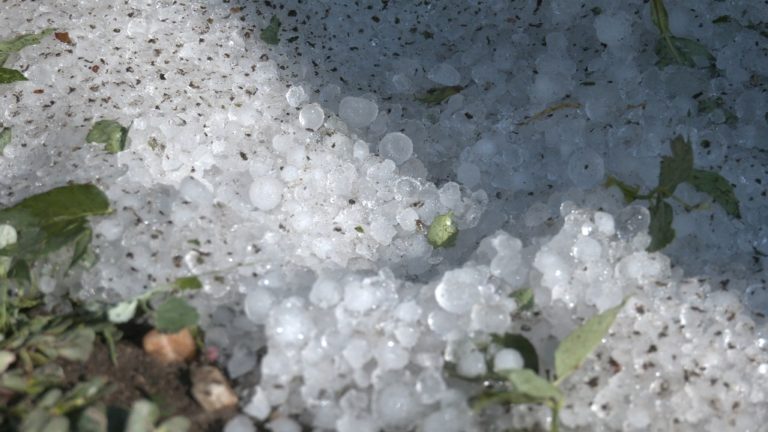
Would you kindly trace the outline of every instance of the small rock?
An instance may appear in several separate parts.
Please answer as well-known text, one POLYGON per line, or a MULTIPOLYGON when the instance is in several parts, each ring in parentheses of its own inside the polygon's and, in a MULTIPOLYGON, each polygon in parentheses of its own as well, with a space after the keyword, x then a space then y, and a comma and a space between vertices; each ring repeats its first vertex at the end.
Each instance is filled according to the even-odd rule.
POLYGON ((188 361, 194 358, 196 353, 196 347, 194 339, 189 330, 186 328, 176 333, 162 333, 156 330, 152 330, 145 335, 143 339, 143 347, 145 352, 155 359, 165 364, 178 363, 188 361))
POLYGON ((238 403, 238 398, 232 389, 229 383, 220 370, 212 366, 202 366, 193 369, 191 373, 192 389, 192 394, 195 399, 203 408, 207 412, 212 412, 236 407, 238 403))

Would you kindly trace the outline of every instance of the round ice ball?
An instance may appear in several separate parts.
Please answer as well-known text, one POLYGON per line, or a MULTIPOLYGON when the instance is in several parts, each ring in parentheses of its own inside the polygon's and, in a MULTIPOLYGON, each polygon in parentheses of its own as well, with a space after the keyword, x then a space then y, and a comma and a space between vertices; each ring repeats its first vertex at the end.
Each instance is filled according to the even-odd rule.
POLYGON ((494 366, 494 371, 498 373, 506 370, 521 369, 524 365, 524 360, 521 354, 516 349, 506 348, 498 351, 494 356, 493 364, 494 366))
POLYGON ((303 86, 296 86, 289 89, 286 94, 286 99, 289 105, 293 107, 297 107, 308 100, 308 96, 303 86))
POLYGON ((398 132, 393 132, 385 135, 381 140, 379 144, 379 151, 381 156, 385 158, 390 159, 399 165, 406 161, 411 157, 413 150, 413 144, 410 138, 405 134, 398 132))
POLYGON ((266 289, 260 287, 249 290, 245 296, 244 305, 246 315, 249 319, 251 321, 257 324, 261 324, 264 323, 272 307, 274 300, 274 296, 266 289))
POLYGON ((604 177, 605 171, 603 158, 597 153, 590 149, 581 149, 574 152, 569 161, 567 170, 570 178, 576 187, 587 189, 596 186, 604 177))
POLYGON ((316 130, 322 126, 324 121, 324 112, 320 105, 315 103, 312 103, 302 108, 299 114, 299 121, 302 128, 316 130))
POLYGON ((342 99, 339 106, 339 117, 352 128, 361 128, 366 127, 372 123, 376 118, 378 114, 378 108, 377 104, 367 99, 349 96, 342 99))
POLYGON ((249 193, 250 198, 253 205, 260 210, 264 211, 268 211, 273 209, 279 205, 282 199, 282 194, 284 186, 281 181, 273 177, 265 176, 254 178, 253 184, 252 182, 249 193))
POLYGON ((254 432, 256 431, 255 427, 250 419, 245 415, 240 414, 234 417, 228 421, 224 428, 224 432, 254 432))
POLYGON ((414 419, 418 411, 419 404, 411 387, 404 384, 396 382, 385 387, 378 392, 374 401, 375 410, 381 420, 388 426, 406 426, 414 419))
POLYGON ((440 63, 431 68, 427 74, 427 78, 438 84, 446 86, 454 86, 458 84, 461 78, 460 73, 452 66, 446 63, 440 63))
POLYGON ((446 311, 457 314, 461 314, 469 312, 474 304, 479 302, 481 297, 479 286, 483 282, 476 271, 472 269, 455 269, 445 273, 441 281, 435 289, 435 296, 438 304, 446 311))
POLYGON ((310 315, 301 305, 301 301, 296 298, 289 298, 277 307, 272 309, 268 317, 266 327, 268 336, 274 341, 281 345, 294 346, 303 346, 311 336, 315 329, 315 327, 310 315))

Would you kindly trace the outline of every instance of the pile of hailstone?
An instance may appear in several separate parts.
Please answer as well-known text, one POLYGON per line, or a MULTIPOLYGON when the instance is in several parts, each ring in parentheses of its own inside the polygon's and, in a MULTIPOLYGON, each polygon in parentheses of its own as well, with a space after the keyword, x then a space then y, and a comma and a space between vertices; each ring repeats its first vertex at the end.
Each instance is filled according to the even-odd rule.
MULTIPOLYGON (((654 66, 655 32, 645 2, 503 1, 393 2, 228 2, 129 0, 117 3, 70 1, 9 3, 0 17, 0 39, 53 27, 67 31, 73 46, 50 39, 22 51, 10 60, 29 80, 0 87, 1 126, 13 128, 14 137, 0 158, 0 190, 3 205, 68 182, 92 182, 107 192, 116 212, 93 223, 99 264, 76 278, 44 285, 50 300, 66 294, 113 303, 180 276, 197 275, 205 286, 196 301, 208 345, 219 348, 227 374, 240 385, 243 412, 226 426, 226 432, 325 430, 345 432, 416 430, 430 432, 548 428, 550 412, 540 406, 495 406, 473 413, 467 399, 483 392, 482 378, 491 372, 523 367, 521 352, 494 344, 493 334, 521 333, 535 345, 545 375, 558 342, 591 316, 628 300, 602 345, 562 386, 566 399, 560 418, 562 431, 760 431, 768 421, 768 342, 764 318, 768 306, 765 284, 766 221, 764 142, 768 138, 765 36, 739 21, 767 22, 766 9, 750 2, 683 1, 669 7, 673 33, 698 38, 715 55, 721 75, 711 79, 706 70, 654 66), (650 213, 640 202, 626 205, 618 191, 600 186, 608 173, 648 190, 654 187, 669 138, 679 133, 711 146, 695 145, 696 166, 717 171, 734 183, 744 219, 732 220, 720 208, 674 214, 677 239, 664 253, 648 253, 650 213), (128 148, 114 156, 84 141, 92 122, 106 117, 130 126, 128 148), (425 235, 434 217, 450 213, 461 234, 452 248, 433 248, 425 235), (435 86, 462 86, 462 91, 433 107, 413 98, 435 86), (276 47, 258 37, 274 15, 282 24, 276 47), (524 311, 512 295, 525 288, 534 292, 535 308, 524 311), (709 112, 698 112, 696 98, 720 96, 724 103, 709 112), (579 101, 540 117, 534 116, 567 98, 579 101), (727 112, 739 117, 737 126, 724 124, 727 112)), ((682 185, 677 192, 686 202, 702 201, 704 195, 682 185)))

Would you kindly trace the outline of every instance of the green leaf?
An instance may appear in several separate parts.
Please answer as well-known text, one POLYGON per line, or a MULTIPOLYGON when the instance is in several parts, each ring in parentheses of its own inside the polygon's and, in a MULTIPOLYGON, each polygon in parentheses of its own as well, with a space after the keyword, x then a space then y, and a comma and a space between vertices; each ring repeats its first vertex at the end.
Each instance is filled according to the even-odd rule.
POLYGON ((173 288, 181 291, 190 290, 200 290, 203 286, 201 282, 198 277, 194 276, 190 276, 186 277, 177 278, 173 283, 173 288))
POLYGON ((80 262, 86 262, 85 258, 87 257, 92 239, 92 230, 86 225, 74 241, 74 246, 73 255, 70 261, 69 270, 80 262))
POLYGON ((159 411, 156 405, 147 400, 139 400, 133 403, 130 413, 126 422, 125 432, 153 432, 155 423, 159 417, 159 411))
POLYGON ((656 65, 662 68, 671 65, 679 65, 693 68, 698 66, 699 64, 704 63, 711 67, 715 64, 715 58, 704 45, 692 39, 674 36, 669 35, 660 39, 657 43, 655 49, 657 60, 656 65), (697 63, 698 58, 702 63, 697 63))
POLYGON ((51 34, 56 30, 53 29, 46 29, 39 33, 35 34, 24 34, 8 40, 0 41, 0 66, 3 66, 7 60, 10 53, 17 52, 26 47, 37 44, 45 37, 51 34))
POLYGON ((537 373, 539 372, 539 359, 534 345, 524 336, 520 334, 515 334, 509 333, 501 336, 493 334, 492 339, 494 343, 505 348, 511 348, 517 350, 523 358, 524 362, 524 368, 529 369, 537 373))
POLYGON ((281 25, 281 23, 277 16, 272 15, 269 25, 260 32, 260 36, 261 40, 268 44, 275 45, 279 44, 279 39, 278 35, 281 25))
POLYGON ((719 16, 713 20, 712 21, 713 24, 721 24, 728 23, 732 21, 732 17, 728 15, 723 15, 719 16))
POLYGON ((662 249, 672 242, 675 237, 675 232, 672 227, 673 219, 673 210, 670 204, 658 197, 649 209, 651 218, 649 226, 649 233, 651 237, 651 242, 647 250, 651 253, 662 249))
POLYGON ((65 334, 57 338, 53 347, 60 357, 64 358, 71 361, 75 361, 84 362, 90 357, 95 339, 95 334, 94 330, 88 327, 79 327, 65 333, 65 334))
MULTIPOLYGON (((46 192, 26 198, 12 207, 0 210, 0 224, 5 223, 12 225, 17 230, 19 238, 17 247, 13 252, 13 256, 33 260, 39 256, 53 251, 82 236, 84 231, 89 229, 85 217, 110 213, 108 198, 95 186, 88 184, 75 184, 52 189, 46 192)), ((8 250, 0 250, 0 255, 8 255, 8 250)))
POLYGON ((429 228, 427 235, 428 243, 435 248, 450 247, 454 245, 459 232, 458 228, 453 221, 453 212, 449 212, 445 214, 436 216, 429 228))
POLYGON ((199 316, 197 311, 194 307, 190 306, 186 300, 178 297, 172 297, 158 307, 155 311, 155 326, 158 331, 165 333, 175 333, 185 328, 196 326, 198 322, 199 316))
POLYGON ((0 374, 4 373, 10 365, 14 363, 16 359, 16 355, 13 352, 5 350, 0 350, 0 374))
POLYGON ((129 301, 123 301, 112 307, 107 311, 108 320, 113 323, 118 324, 126 323, 132 319, 135 315, 136 310, 138 303, 136 299, 129 301))
POLYGON ((10 69, 2 67, 0 67, 0 84, 6 84, 21 81, 27 81, 27 78, 19 71, 14 69, 10 69))
POLYGON ((456 85, 458 86, 447 86, 435 87, 428 90, 423 94, 416 97, 416 100, 430 106, 437 106, 450 97, 462 91, 464 87, 456 85))
POLYGON ((0 156, 4 155, 3 154, 4 148, 11 142, 12 138, 12 129, 8 127, 4 128, 0 132, 0 156))
POLYGON ((357 231, 359 233, 364 233, 364 228, 361 226, 359 225, 354 227, 355 231, 357 231))
POLYGON ((61 398, 51 410, 54 414, 63 415, 68 414, 78 410, 95 402, 106 394, 110 390, 109 383, 105 377, 97 377, 84 382, 79 382, 61 398))
POLYGON ((672 156, 666 156, 662 158, 659 177, 659 182, 657 190, 665 197, 671 196, 679 184, 686 181, 690 178, 693 168, 693 152, 690 143, 680 136, 676 136, 671 142, 672 156))
POLYGON ((516 301, 519 311, 526 311, 532 309, 534 305, 534 294, 532 288, 525 288, 512 292, 511 297, 516 301))
POLYGON ((630 185, 624 182, 623 182, 612 176, 608 176, 603 186, 608 188, 614 186, 618 187, 622 193, 624 200, 628 204, 636 200, 639 194, 640 190, 638 186, 630 185))
POLYGON ((740 218, 739 203, 732 186, 723 176, 718 173, 704 170, 694 169, 691 176, 687 182, 699 191, 708 195, 725 210, 728 215, 736 218, 740 218))
POLYGON ((669 28, 668 16, 667 11, 664 5, 662 0, 651 0, 651 18, 653 23, 657 28, 662 35, 671 34, 669 28))
POLYGON ((553 409, 557 409, 562 404, 563 398, 562 392, 554 385, 529 369, 517 369, 504 374, 512 388, 508 391, 490 392, 484 393, 472 399, 472 405, 473 409, 480 410, 490 405, 499 403, 520 404, 541 404, 546 405, 553 409))
POLYGON ((555 372, 557 377, 556 384, 560 383, 571 374, 579 368, 582 363, 602 341, 615 320, 617 316, 626 303, 627 298, 619 304, 619 305, 594 316, 588 320, 580 327, 566 337, 560 344, 555 352, 555 372))
POLYGON ((108 432, 108 420, 105 408, 101 404, 90 406, 85 408, 77 418, 76 429, 77 432, 108 432))
POLYGON ((86 137, 86 142, 91 143, 100 143, 105 144, 105 148, 108 153, 114 154, 124 150, 126 143, 128 133, 128 129, 116 121, 112 120, 99 120, 91 128, 86 137))

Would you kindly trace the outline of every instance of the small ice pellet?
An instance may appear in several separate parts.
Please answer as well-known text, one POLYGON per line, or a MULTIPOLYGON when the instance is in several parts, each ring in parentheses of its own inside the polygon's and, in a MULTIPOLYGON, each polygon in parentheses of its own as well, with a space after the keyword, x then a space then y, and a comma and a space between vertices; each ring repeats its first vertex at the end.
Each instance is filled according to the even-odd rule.
POLYGON ((381 156, 385 158, 390 159, 399 165, 406 161, 412 156, 413 148, 413 144, 410 138, 405 134, 398 132, 392 132, 385 135, 381 140, 379 144, 379 151, 381 156))
POLYGON ((299 106, 308 100, 308 96, 306 92, 302 86, 294 86, 289 89, 286 93, 286 99, 289 105, 295 108, 299 106))
POLYGON ((324 112, 320 105, 315 103, 312 103, 302 108, 299 114, 299 121, 302 128, 316 130, 322 126, 324 121, 324 112))
POLYGON ((605 174, 605 170, 603 158, 593 150, 589 149, 580 149, 575 151, 569 161, 567 171, 570 178, 576 187, 585 189, 593 187, 600 183, 605 174))
POLYGON ((494 356, 493 365, 494 363, 494 371, 498 373, 506 370, 521 369, 524 365, 524 360, 521 354, 517 350, 509 348, 505 348, 498 351, 494 356))
POLYGON ((223 432, 255 432, 256 430, 254 425, 252 421, 245 415, 240 414, 234 417, 228 421, 224 427, 223 432))
POLYGON ((278 206, 282 200, 282 195, 284 186, 282 182, 276 178, 265 176, 255 178, 250 187, 249 194, 252 204, 260 210, 265 211, 271 210, 278 206))
POLYGON ((440 63, 430 69, 427 74, 427 78, 436 83, 445 86, 454 86, 459 84, 461 77, 459 72, 452 66, 446 63, 440 63))
POLYGON ((378 114, 378 107, 376 103, 364 98, 347 96, 341 100, 339 108, 339 117, 349 126, 353 128, 363 128, 369 126, 376 118, 378 114))

